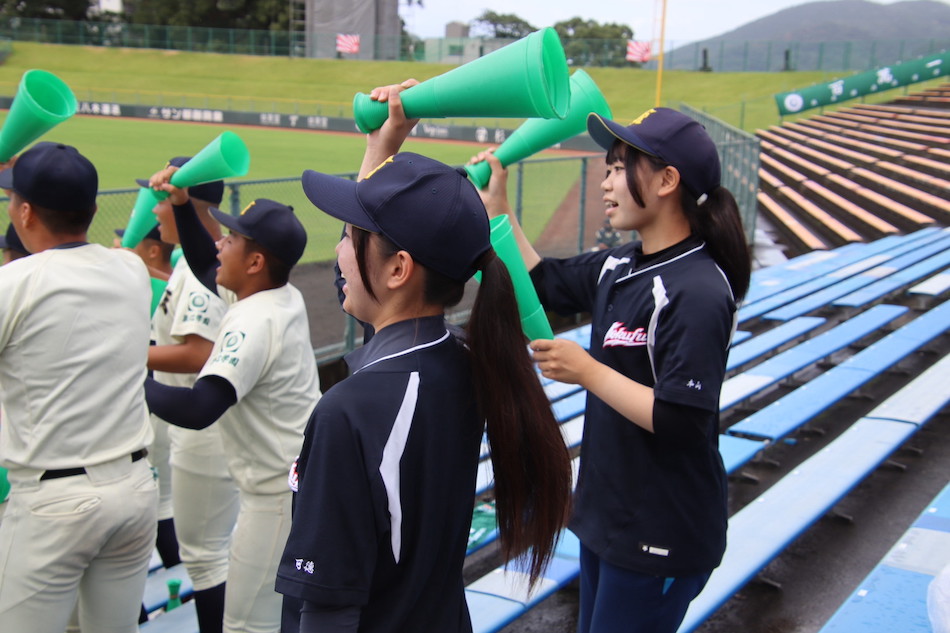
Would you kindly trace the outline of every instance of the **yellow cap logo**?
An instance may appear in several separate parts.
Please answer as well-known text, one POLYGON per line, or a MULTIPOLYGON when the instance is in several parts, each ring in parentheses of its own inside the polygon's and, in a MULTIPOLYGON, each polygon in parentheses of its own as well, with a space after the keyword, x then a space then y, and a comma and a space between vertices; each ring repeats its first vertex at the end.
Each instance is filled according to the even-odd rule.
POLYGON ((632 121, 630 125, 638 125, 642 123, 647 117, 656 112, 656 109, 649 109, 638 117, 632 121))
POLYGON ((378 172, 384 166, 389 163, 394 163, 394 156, 391 156, 386 159, 379 165, 367 174, 364 178, 364 181, 368 179, 378 172))
POLYGON ((256 200, 248 204, 240 213, 241 217, 245 214, 256 204, 256 200))

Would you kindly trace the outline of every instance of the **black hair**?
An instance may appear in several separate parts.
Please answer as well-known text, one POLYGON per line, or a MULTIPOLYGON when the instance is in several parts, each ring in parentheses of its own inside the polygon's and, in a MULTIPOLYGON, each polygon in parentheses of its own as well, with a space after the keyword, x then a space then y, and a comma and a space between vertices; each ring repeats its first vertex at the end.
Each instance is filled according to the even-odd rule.
POLYGON ((46 228, 55 235, 74 235, 87 232, 96 212, 96 206, 86 209, 64 211, 50 209, 36 204, 14 191, 11 191, 11 198, 15 206, 25 202, 29 203, 34 212, 46 228))
POLYGON ((148 242, 152 243, 160 248, 160 250, 162 261, 167 263, 171 261, 171 257, 176 245, 150 238, 143 238, 142 242, 148 242))
MULTIPOLYGON (((749 287, 751 272, 751 253, 747 243, 737 203, 729 190, 721 186, 707 193, 707 199, 700 205, 695 197, 681 181, 681 207, 689 223, 691 233, 703 239, 713 258, 725 274, 737 303, 744 297, 749 287)), ((641 207, 645 206, 637 171, 641 164, 655 172, 670 165, 664 161, 618 140, 607 153, 606 160, 609 165, 619 160, 624 163, 627 185, 634 200, 641 207)))
POLYGON ((269 250, 261 244, 250 238, 245 238, 244 243, 245 254, 253 252, 259 253, 264 257, 267 273, 273 288, 281 287, 288 283, 292 266, 289 266, 280 260, 269 250))
MULTIPOLYGON (((552 557, 559 534, 569 513, 572 483, 570 456, 527 349, 511 279, 507 269, 490 247, 478 262, 482 277, 467 328, 467 343, 471 355, 475 392, 480 414, 485 419, 494 472, 496 511, 503 554, 508 561, 527 552, 529 580, 532 587, 552 557)), ((377 253, 385 259, 401 250, 384 236, 351 226, 351 237, 361 278, 367 293, 375 299, 367 265, 367 255, 371 240, 376 243, 377 253)), ((424 298, 427 303, 449 307, 458 304, 464 295, 465 284, 422 266, 425 275, 424 298)))

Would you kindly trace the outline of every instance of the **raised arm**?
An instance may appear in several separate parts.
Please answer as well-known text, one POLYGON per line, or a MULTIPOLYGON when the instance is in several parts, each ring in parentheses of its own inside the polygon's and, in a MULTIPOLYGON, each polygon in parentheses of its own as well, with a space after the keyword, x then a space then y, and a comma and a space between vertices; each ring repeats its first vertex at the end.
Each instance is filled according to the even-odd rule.
POLYGON ((508 215, 518 247, 526 266, 529 271, 540 263, 541 258, 525 234, 510 206, 507 196, 507 187, 508 171, 493 154, 494 149, 489 149, 480 153, 471 159, 470 164, 486 160, 491 168, 491 176, 487 186, 479 191, 480 195, 488 213, 489 219, 502 215, 508 215))

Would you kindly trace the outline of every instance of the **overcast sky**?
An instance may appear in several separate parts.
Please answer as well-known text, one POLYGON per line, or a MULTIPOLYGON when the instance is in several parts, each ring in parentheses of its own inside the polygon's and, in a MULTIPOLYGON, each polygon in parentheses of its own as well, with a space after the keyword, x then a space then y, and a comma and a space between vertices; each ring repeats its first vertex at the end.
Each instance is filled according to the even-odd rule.
MULTIPOLYGON (((502 14, 515 14, 537 28, 551 26, 557 22, 579 17, 601 23, 616 23, 631 26, 636 39, 659 40, 662 0, 465 0, 422 0, 423 6, 407 5, 405 0, 400 0, 400 16, 405 20, 408 31, 422 38, 444 36, 445 25, 450 21, 470 22, 487 10, 502 14)), ((806 4, 805 0, 667 0, 665 33, 668 46, 671 40, 679 45, 723 34, 747 23, 792 6, 806 4)), ((898 0, 874 0, 880 4, 890 4, 898 0)))

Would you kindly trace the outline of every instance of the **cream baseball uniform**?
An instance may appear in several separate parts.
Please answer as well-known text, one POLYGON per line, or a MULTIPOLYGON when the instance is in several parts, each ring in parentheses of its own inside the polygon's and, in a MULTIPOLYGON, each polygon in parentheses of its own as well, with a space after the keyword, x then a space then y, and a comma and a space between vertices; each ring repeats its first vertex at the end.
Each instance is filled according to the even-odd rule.
POLYGON ((287 475, 301 448, 304 429, 320 394, 304 301, 299 291, 289 283, 280 287, 255 293, 231 305, 224 319, 212 353, 198 377, 217 376, 228 381, 234 389, 238 401, 218 420, 231 473, 240 488, 241 507, 233 539, 226 590, 224 631, 277 632, 280 626, 281 596, 274 591, 277 567, 290 527, 292 494, 287 483, 287 475))
POLYGON ((5 414, 0 429, 0 462, 9 469, 12 491, 0 530, 0 620, 3 630, 62 633, 78 600, 81 626, 84 631, 112 633, 135 631, 148 565, 155 539, 157 487, 143 451, 153 438, 143 393, 149 337, 150 285, 146 269, 137 255, 84 242, 46 250, 0 268, 0 396, 5 414))
MULTIPOLYGON (((196 590, 204 590, 225 582, 227 575, 228 551, 239 504, 237 488, 229 474, 219 425, 214 424, 204 430, 192 430, 170 425, 156 416, 151 417, 157 433, 165 432, 170 442, 170 461, 171 468, 169 504, 172 508, 181 556, 196 590)), ((197 335, 209 341, 215 340, 227 307, 225 301, 204 287, 181 257, 175 265, 164 294, 152 318, 152 333, 157 346, 182 344, 187 335, 197 335)), ((197 375, 156 371, 153 378, 160 383, 180 387, 192 387, 197 375)))

